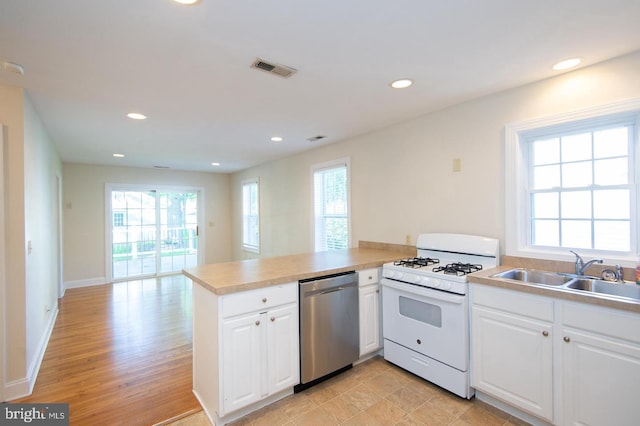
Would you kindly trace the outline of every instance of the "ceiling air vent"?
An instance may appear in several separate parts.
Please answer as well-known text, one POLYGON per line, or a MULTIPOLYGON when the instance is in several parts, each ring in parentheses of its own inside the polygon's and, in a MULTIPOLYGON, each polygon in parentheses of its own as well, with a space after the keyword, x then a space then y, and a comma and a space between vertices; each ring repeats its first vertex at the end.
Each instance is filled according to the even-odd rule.
POLYGON ((293 68, 287 66, 269 62, 258 57, 251 66, 251 67, 273 74, 277 75, 281 77, 287 78, 297 72, 297 70, 293 68))
POLYGON ((309 142, 315 142, 325 138, 327 137, 323 135, 318 135, 316 136, 305 139, 309 142))

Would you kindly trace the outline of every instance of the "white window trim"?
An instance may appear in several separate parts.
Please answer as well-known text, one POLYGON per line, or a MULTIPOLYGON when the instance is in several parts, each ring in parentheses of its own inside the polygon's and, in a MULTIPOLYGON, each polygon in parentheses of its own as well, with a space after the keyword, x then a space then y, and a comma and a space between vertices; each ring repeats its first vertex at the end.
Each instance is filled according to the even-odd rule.
MULTIPOLYGON (((104 202, 105 210, 104 221, 105 241, 105 258, 104 256, 106 278, 109 282, 113 281, 112 260, 112 232, 110 223, 113 219, 112 216, 111 195, 112 191, 123 190, 127 191, 146 190, 183 192, 198 192, 198 202, 197 206, 198 212, 198 247, 197 264, 202 265, 205 258, 206 236, 206 230, 203 225, 205 216, 204 206, 206 206, 205 199, 205 192, 203 187, 179 186, 148 184, 105 183, 104 202)), ((158 274, 157 276, 179 274, 179 272, 158 274)))
MULTIPOLYGON (((507 124, 505 128, 505 254, 511 256, 551 259, 556 260, 571 261, 575 258, 566 248, 550 249, 538 249, 527 246, 527 238, 528 214, 526 210, 527 202, 525 188, 528 170, 526 162, 526 154, 522 149, 522 135, 533 130, 556 125, 561 125, 576 121, 614 115, 631 115, 640 111, 640 98, 633 98, 618 102, 574 111, 562 114, 538 118, 520 122, 507 124)), ((619 263, 625 266, 635 266, 637 249, 640 242, 640 197, 635 196, 635 208, 636 216, 632 223, 632 245, 630 254, 624 255, 607 251, 587 250, 582 250, 587 257, 599 257, 604 259, 606 263, 619 263)), ((640 163, 638 125, 636 131, 636 154, 633 160, 635 167, 635 185, 639 188, 640 163)))
POLYGON ((311 198, 310 196, 311 228, 311 252, 315 252, 315 212, 314 199, 315 195, 314 190, 314 176, 315 172, 320 170, 334 168, 338 166, 345 165, 347 169, 347 214, 348 218, 347 222, 348 230, 348 248, 352 248, 352 231, 351 220, 352 216, 351 203, 351 172, 350 157, 345 157, 313 165, 311 167, 310 174, 311 198))
POLYGON ((261 224, 261 206, 262 198, 260 188, 260 182, 259 178, 249 178, 241 181, 241 186, 242 190, 241 197, 241 207, 242 215, 241 219, 242 227, 241 231, 242 251, 248 252, 256 254, 260 254, 261 246, 261 238, 262 234, 260 226, 261 224), (244 227, 244 186, 248 184, 254 184, 254 182, 257 186, 258 196, 258 245, 256 246, 245 244, 244 227))

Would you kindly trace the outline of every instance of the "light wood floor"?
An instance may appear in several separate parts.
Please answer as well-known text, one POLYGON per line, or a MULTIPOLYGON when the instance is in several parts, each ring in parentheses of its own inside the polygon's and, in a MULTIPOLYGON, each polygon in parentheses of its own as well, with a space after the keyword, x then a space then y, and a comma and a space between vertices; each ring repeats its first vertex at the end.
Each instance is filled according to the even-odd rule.
POLYGON ((32 395, 28 398, 12 402, 70 403, 70 425, 149 425, 201 408, 192 393, 192 302, 191 281, 182 276, 135 281, 69 290, 60 302, 58 317, 32 395))

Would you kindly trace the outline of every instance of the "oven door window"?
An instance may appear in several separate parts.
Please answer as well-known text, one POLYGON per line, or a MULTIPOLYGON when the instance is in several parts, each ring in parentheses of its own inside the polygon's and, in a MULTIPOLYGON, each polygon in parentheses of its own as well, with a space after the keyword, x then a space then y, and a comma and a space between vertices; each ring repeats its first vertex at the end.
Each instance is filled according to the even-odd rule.
POLYGON ((441 328, 442 324, 442 316, 441 307, 437 305, 427 303, 406 297, 400 295, 399 300, 399 310, 401 315, 436 327, 441 328))

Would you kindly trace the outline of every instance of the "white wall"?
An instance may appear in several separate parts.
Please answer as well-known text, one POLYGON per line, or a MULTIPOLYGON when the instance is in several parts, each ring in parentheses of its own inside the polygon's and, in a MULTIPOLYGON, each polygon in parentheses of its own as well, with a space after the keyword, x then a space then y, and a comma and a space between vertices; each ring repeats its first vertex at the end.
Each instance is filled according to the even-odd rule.
POLYGON ((24 239, 27 243, 25 288, 26 294, 26 342, 27 374, 30 380, 34 381, 55 320, 58 297, 58 257, 57 184, 56 177, 62 176, 62 165, 56 150, 28 96, 25 96, 24 109, 24 150, 25 232, 24 239), (29 251, 29 241, 32 247, 29 251))
POLYGON ((58 256, 56 227, 51 212, 54 198, 55 175, 61 175, 61 164, 57 154, 37 113, 22 89, 14 87, 0 86, 0 123, 5 124, 4 181, 5 248, 4 271, 5 284, 3 324, 5 339, 2 349, 5 362, 3 393, 7 400, 27 394, 34 383, 37 370, 52 325, 57 304, 57 291, 58 256), (33 251, 28 255, 25 244, 29 238, 32 242, 33 251))
POLYGON ((6 268, 5 273, 5 339, 6 345, 1 349, 5 351, 5 398, 9 398, 15 389, 25 384, 26 373, 25 272, 25 256, 24 231, 25 227, 24 208, 24 117, 24 101, 22 89, 0 85, 0 122, 6 126, 4 159, 5 183, 5 240, 6 256, 4 264, 6 268))
POLYGON ((435 112, 381 130, 233 174, 231 180, 234 257, 245 258, 252 256, 241 251, 241 183, 242 179, 260 177, 261 196, 262 256, 312 251, 310 165, 347 156, 351 156, 352 245, 361 240, 405 244, 407 234, 414 245, 416 235, 422 232, 454 232, 475 234, 498 238, 504 248, 504 124, 575 110, 640 96, 640 51, 630 55, 532 84, 484 97, 435 112), (461 172, 453 172, 453 161, 458 157, 461 161, 461 172))
POLYGON ((66 285, 75 286, 85 283, 97 284, 105 282, 105 183, 116 183, 199 187, 204 188, 205 211, 206 213, 204 235, 205 263, 227 261, 231 259, 229 183, 229 175, 208 173, 122 167, 114 167, 67 163, 63 164, 63 174, 64 262, 64 280, 66 285))

